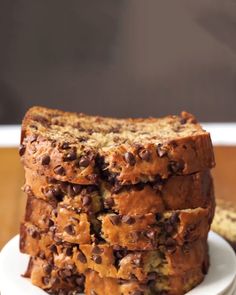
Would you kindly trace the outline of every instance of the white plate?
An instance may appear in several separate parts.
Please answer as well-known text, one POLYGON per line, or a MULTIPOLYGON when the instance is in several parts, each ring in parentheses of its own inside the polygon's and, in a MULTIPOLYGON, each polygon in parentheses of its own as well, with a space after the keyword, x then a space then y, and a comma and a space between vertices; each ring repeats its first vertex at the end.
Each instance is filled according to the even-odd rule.
MULTIPOLYGON (((218 295, 223 294, 226 290, 229 292, 234 280, 236 273, 236 257, 234 252, 227 242, 215 233, 211 232, 208 239, 209 241, 211 265, 209 271, 204 280, 201 284, 186 294, 191 295, 218 295)), ((28 279, 21 277, 21 275, 25 272, 28 260, 28 256, 20 253, 18 249, 19 240, 19 236, 16 236, 6 244, 0 255, 0 289, 3 295, 45 295, 46 293, 40 289, 32 285, 28 279)))

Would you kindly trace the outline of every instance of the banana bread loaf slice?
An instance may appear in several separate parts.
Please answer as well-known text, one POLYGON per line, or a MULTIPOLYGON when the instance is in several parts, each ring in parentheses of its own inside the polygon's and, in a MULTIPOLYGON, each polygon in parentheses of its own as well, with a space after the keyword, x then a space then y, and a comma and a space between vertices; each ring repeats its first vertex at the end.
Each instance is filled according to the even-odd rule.
POLYGON ((196 268, 181 275, 177 276, 168 276, 170 277, 161 276, 149 281, 148 284, 141 284, 135 280, 129 281, 122 280, 110 278, 102 278, 94 271, 90 271, 86 273, 85 288, 85 295, 111 295, 109 294, 117 295, 182 295, 190 290, 200 283, 203 279, 204 275, 201 268, 196 268))
POLYGON ((170 116, 159 119, 152 118, 144 119, 116 119, 64 112, 40 107, 33 107, 26 114, 22 124, 22 132, 20 153, 24 166, 50 177, 79 184, 93 184, 98 182, 100 177, 123 184, 134 184, 140 182, 154 181, 157 177, 166 178, 171 175, 176 174, 184 175, 212 168, 215 164, 210 134, 203 130, 194 117, 183 111, 180 116, 170 116))
POLYGON ((99 186, 91 185, 80 185, 61 181, 47 177, 43 175, 39 175, 35 172, 26 168, 25 171, 25 183, 24 190, 28 195, 32 195, 50 202, 69 205, 84 212, 96 213, 104 210, 104 208, 112 212, 124 215, 131 215, 162 212, 166 210, 191 209, 199 207, 205 208, 210 204, 212 191, 213 187, 211 174, 209 170, 189 175, 181 176, 173 176, 165 180, 160 179, 155 182, 142 184, 119 186, 113 186, 103 180, 99 186))
POLYGON ((165 245, 171 248, 177 245, 182 245, 186 242, 190 242, 207 236, 214 212, 214 204, 207 208, 202 208, 168 211, 156 214, 150 213, 143 215, 126 215, 108 214, 96 215, 77 212, 77 209, 58 204, 56 211, 53 211, 52 206, 43 200, 38 199, 34 199, 34 204, 36 204, 36 210, 29 206, 29 209, 25 217, 25 221, 31 223, 43 230, 47 231, 51 231, 56 238, 70 243, 81 244, 90 244, 97 240, 100 241, 105 241, 110 244, 125 247, 130 250, 151 250, 156 249, 161 245, 165 245), (37 210, 42 210, 44 214, 38 215, 37 210), (50 210, 46 209, 39 209, 41 205, 41 208, 50 207, 50 210), (49 213, 48 217, 45 212, 49 213))
POLYGON ((34 240, 32 244, 28 243, 33 239, 28 230, 30 225, 23 227, 25 237, 20 250, 34 257, 39 257, 54 262, 55 266, 59 268, 64 268, 69 265, 76 266, 78 273, 84 273, 89 269, 96 271, 102 277, 110 277, 120 279, 131 280, 135 278, 139 281, 145 283, 151 278, 160 275, 179 275, 187 271, 197 267, 202 267, 206 273, 207 269, 206 261, 208 261, 208 248, 206 238, 189 243, 187 242, 182 246, 177 246, 171 249, 167 249, 164 245, 157 250, 147 251, 128 251, 127 249, 117 246, 111 246, 105 243, 86 245, 78 245, 61 241, 60 243, 53 240, 49 246, 49 238, 45 232, 40 232, 40 238, 34 240))

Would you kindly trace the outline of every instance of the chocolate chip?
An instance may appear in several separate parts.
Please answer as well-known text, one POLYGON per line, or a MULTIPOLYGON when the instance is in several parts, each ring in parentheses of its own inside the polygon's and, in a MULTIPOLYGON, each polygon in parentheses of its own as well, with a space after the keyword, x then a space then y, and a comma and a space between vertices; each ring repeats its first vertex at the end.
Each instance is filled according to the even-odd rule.
POLYGON ((141 159, 145 161, 149 161, 151 158, 151 154, 149 150, 143 149, 141 150, 140 150, 138 154, 141 159))
POLYGON ((58 175, 64 176, 66 174, 65 171, 64 167, 63 167, 60 165, 56 166, 54 169, 54 173, 58 175))
POLYGON ((38 256, 39 258, 44 259, 46 258, 45 253, 43 251, 39 251, 38 256))
POLYGON ((49 246, 49 250, 57 255, 58 255, 58 253, 56 245, 53 244, 49 246))
POLYGON ((59 202, 63 200, 63 194, 61 190, 57 187, 50 187, 50 189, 49 187, 45 193, 45 195, 48 199, 52 199, 56 198, 59 202))
POLYGON ((22 156, 25 154, 26 148, 24 145, 20 145, 19 150, 19 155, 22 156))
POLYGON ((122 185, 115 183, 115 184, 112 189, 112 193, 117 194, 122 190, 122 185))
POLYGON ((50 156, 48 155, 44 155, 41 160, 41 164, 44 165, 49 165, 50 161, 50 156))
POLYGON ((174 214, 173 212, 170 218, 170 221, 172 225, 176 225, 179 221, 179 213, 178 212, 174 212, 174 214))
POLYGON ((101 264, 102 262, 102 257, 98 255, 92 255, 92 257, 93 261, 97 264, 101 264))
POLYGON ((65 254, 68 256, 72 256, 73 252, 73 248, 72 247, 68 247, 67 249, 66 247, 65 254))
POLYGON ((124 156, 125 160, 130 166, 134 166, 136 162, 135 156, 130 152, 126 152, 124 156))
POLYGON ((156 280, 158 276, 156 272, 152 272, 148 273, 147 277, 149 281, 150 280, 156 280))
POLYGON ((78 260, 82 263, 84 264, 87 263, 87 259, 85 255, 81 252, 79 252, 77 256, 77 260, 78 260))
POLYGON ((64 154, 63 161, 68 162, 66 161, 71 161, 76 160, 77 156, 77 154, 75 150, 73 150, 71 151, 65 155, 64 154))
POLYGON ((168 237, 165 243, 165 245, 168 251, 172 252, 175 251, 176 247, 176 241, 173 239, 169 237, 169 239, 168 237))
POLYGON ((35 230, 37 229, 30 228, 29 231, 30 236, 34 239, 39 239, 40 237, 40 235, 39 231, 35 230))
POLYGON ((160 221, 162 218, 162 214, 158 212, 157 214, 156 212, 156 216, 155 216, 157 221, 160 221))
POLYGON ((65 232, 70 235, 75 235, 76 232, 75 231, 74 226, 70 224, 71 225, 66 226, 64 229, 65 232))
POLYGON ((100 254, 104 252, 104 249, 97 246, 94 246, 92 250, 92 254, 100 254))
POLYGON ((92 200, 92 198, 88 195, 87 195, 83 197, 82 200, 82 204, 83 206, 87 206, 91 204, 92 200))
POLYGON ((83 286, 83 285, 85 281, 85 279, 83 275, 79 275, 75 280, 76 284, 79 286, 83 286))
POLYGON ((112 208, 115 204, 114 199, 111 197, 107 198, 106 198, 104 202, 105 207, 110 208, 112 208))
POLYGON ((46 264, 48 265, 45 265, 43 269, 45 273, 49 275, 50 274, 52 270, 52 266, 50 264, 46 264))
POLYGON ((49 219, 47 221, 47 225, 48 227, 52 227, 54 224, 53 220, 49 219))
POLYGON ((121 219, 119 215, 111 215, 109 218, 112 224, 115 225, 119 225, 121 221, 121 219))
POLYGON ((87 167, 90 165, 90 161, 86 156, 82 156, 79 161, 79 166, 82 167, 86 168, 87 167))
POLYGON ((158 144, 156 148, 157 153, 160 158, 165 157, 163 156, 167 155, 167 151, 164 149, 162 144, 158 144))
POLYGON ((135 218, 132 217, 127 215, 126 215, 122 216, 121 222, 122 221, 124 223, 131 225, 135 223, 135 218))
POLYGON ((69 149, 70 147, 70 146, 69 142, 64 142, 61 146, 62 149, 69 149))
POLYGON ((174 230, 173 226, 168 222, 167 221, 164 225, 164 228, 165 232, 170 233, 174 230))
POLYGON ((48 285, 50 282, 50 278, 48 277, 42 277, 42 282, 44 285, 48 285))
POLYGON ((182 118, 181 117, 180 122, 182 125, 186 124, 187 121, 186 118, 182 118))
POLYGON ((82 186, 77 184, 68 184, 67 188, 66 191, 67 189, 67 193, 69 196, 73 196, 72 197, 77 195, 81 192, 82 188, 82 186))
POLYGON ((168 166, 168 170, 172 173, 175 173, 173 174, 180 172, 184 169, 184 165, 185 165, 183 160, 179 160, 178 162, 176 161, 170 161, 168 166))

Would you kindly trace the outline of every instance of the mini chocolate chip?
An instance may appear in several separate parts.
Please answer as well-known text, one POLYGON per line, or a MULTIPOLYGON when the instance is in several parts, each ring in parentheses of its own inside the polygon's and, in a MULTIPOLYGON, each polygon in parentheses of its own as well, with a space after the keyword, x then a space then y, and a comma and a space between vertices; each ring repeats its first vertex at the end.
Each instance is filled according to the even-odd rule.
POLYGON ((78 286, 82 286, 84 284, 85 280, 84 276, 83 275, 79 275, 81 276, 76 277, 75 281, 78 286))
POLYGON ((164 228, 165 232, 170 233, 174 230, 173 226, 169 223, 168 222, 164 224, 164 228))
POLYGON ((130 152, 126 152, 124 156, 125 160, 130 166, 134 166, 136 162, 135 156, 130 152))
POLYGON ((45 155, 42 157, 41 164, 44 165, 49 165, 50 161, 50 156, 49 155, 45 155))
POLYGON ((83 197, 82 200, 82 204, 83 206, 87 206, 91 204, 92 200, 92 198, 88 195, 87 195, 83 197))
POLYGON ((176 241, 173 239, 169 237, 169 239, 168 237, 165 243, 165 245, 168 251, 174 251, 176 248, 176 241))
POLYGON ((81 252, 79 252, 77 256, 77 258, 80 262, 84 264, 87 263, 87 259, 85 255, 81 252))
POLYGON ((54 224, 53 220, 49 219, 48 218, 47 223, 48 227, 52 227, 54 224))
POLYGON ((122 216, 121 222, 122 221, 124 223, 131 225, 135 223, 135 218, 132 217, 127 215, 126 215, 122 216))
POLYGON ((24 145, 20 145, 19 150, 19 155, 22 156, 25 154, 26 148, 24 145))
POLYGON ((186 118, 182 118, 181 117, 180 122, 182 125, 186 124, 187 121, 186 118))
POLYGON ((150 280, 156 280, 158 276, 156 272, 149 272, 147 277, 149 281, 150 280))
POLYGON ((164 149, 162 144, 158 144, 156 148, 157 153, 160 158, 165 157, 163 156, 167 155, 167 151, 164 149))
POLYGON ((49 246, 49 250, 57 255, 58 255, 58 253, 56 245, 53 244, 49 246))
POLYGON ((48 265, 45 265, 43 269, 45 273, 49 275, 50 274, 52 270, 52 266, 50 264, 46 264, 48 265))
POLYGON ((63 159, 65 161, 71 161, 76 160, 77 156, 77 154, 75 150, 73 150, 71 151, 64 156, 63 159))
POLYGON ((34 239, 39 239, 40 238, 40 234, 36 229, 30 228, 29 231, 30 236, 34 239))
POLYGON ((43 277, 42 280, 42 282, 44 285, 48 285, 50 281, 50 278, 48 277, 43 277))
POLYGON ((68 247, 67 249, 66 247, 65 254, 68 256, 72 256, 73 252, 73 248, 72 247, 68 247))
POLYGON ((162 218, 162 214, 158 212, 157 214, 156 212, 156 216, 155 216, 157 221, 160 221, 162 218))
POLYGON ((45 253, 43 251, 39 251, 38 256, 39 258, 44 259, 46 258, 45 253))
POLYGON ((173 212, 171 216, 170 219, 171 224, 176 225, 179 221, 179 213, 178 212, 174 212, 174 214, 173 212))
POLYGON ((70 146, 69 142, 64 142, 61 146, 62 149, 69 149, 70 147, 70 146))
POLYGON ((98 255, 92 255, 92 257, 93 261, 97 264, 101 264, 102 262, 102 257, 98 255))
POLYGON ((100 254, 104 252, 104 249, 97 246, 94 246, 92 250, 92 254, 100 254))
POLYGON ((115 204, 114 199, 111 197, 107 198, 106 198, 104 202, 105 207, 110 208, 112 208, 115 204))
POLYGON ((115 225, 119 225, 121 221, 121 217, 118 215, 111 215, 109 218, 112 224, 115 225))
POLYGON ((138 154, 141 159, 145 161, 149 161, 151 158, 151 154, 149 150, 143 149, 141 150, 140 150, 138 154))
POLYGON ((85 168, 89 166, 90 162, 90 161, 86 156, 82 156, 79 161, 79 166, 81 167, 85 167, 85 168))
POLYGON ((71 224, 67 226, 64 228, 64 230, 65 232, 70 235, 75 235, 75 233, 76 233, 73 225, 71 224))
POLYGON ((62 176, 66 174, 65 171, 64 167, 63 167, 60 165, 56 166, 54 169, 54 173, 58 175, 61 175, 62 176))
POLYGON ((175 161, 170 161, 168 167, 168 168, 171 173, 175 173, 174 174, 179 172, 183 170, 184 168, 184 162, 185 161, 181 160, 177 162, 175 161))

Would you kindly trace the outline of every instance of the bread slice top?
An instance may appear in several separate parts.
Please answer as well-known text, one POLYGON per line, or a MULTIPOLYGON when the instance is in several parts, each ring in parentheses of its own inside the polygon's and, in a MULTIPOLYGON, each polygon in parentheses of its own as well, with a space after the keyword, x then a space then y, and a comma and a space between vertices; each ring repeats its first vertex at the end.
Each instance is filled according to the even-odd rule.
POLYGON ((203 135, 207 133, 197 122, 194 116, 183 111, 180 116, 168 116, 161 118, 123 119, 95 116, 90 116, 80 113, 72 113, 40 107, 32 107, 26 114, 23 123, 23 129, 26 133, 26 135, 34 133, 39 134, 51 140, 55 140, 62 143, 66 141, 79 145, 85 145, 100 152, 123 144, 128 145, 143 144, 143 145, 152 143, 157 145, 168 141, 177 140, 184 137, 203 135))
MULTIPOLYGON (((122 183, 136 183, 142 181, 146 181, 154 179, 158 174, 165 179, 171 173, 187 174, 203 170, 214 166, 214 156, 210 136, 197 122, 194 116, 183 111, 180 116, 169 116, 158 119, 154 118, 138 119, 118 119, 95 116, 90 116, 78 113, 72 113, 49 109, 42 107, 32 107, 26 114, 22 124, 22 137, 21 141, 24 146, 31 146, 31 151, 25 158, 29 165, 30 159, 35 153, 34 164, 39 160, 42 162, 43 153, 53 158, 57 158, 54 164, 61 165, 59 160, 60 149, 65 151, 72 148, 74 152, 73 156, 68 155, 68 159, 67 164, 64 170, 69 170, 68 162, 82 158, 81 162, 87 162, 82 164, 81 167, 95 167, 95 159, 100 158, 100 164, 102 161, 102 169, 109 173, 108 174, 122 183), (47 152, 46 146, 50 143, 50 148, 58 149, 58 152, 47 152), (34 150, 41 150, 40 154, 34 150)), ((57 177, 62 180, 67 180, 79 183, 82 181, 70 176, 73 171, 69 171, 70 177, 61 179, 63 175, 57 177)), ((83 174, 82 178, 95 173, 92 169, 87 169, 83 174)), ((78 168, 76 172, 73 170, 78 176, 78 168)), ((65 174, 66 171, 57 174, 65 174)), ((45 159, 45 163, 50 159, 45 159)), ((49 170, 55 168, 51 166, 49 170)))

